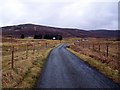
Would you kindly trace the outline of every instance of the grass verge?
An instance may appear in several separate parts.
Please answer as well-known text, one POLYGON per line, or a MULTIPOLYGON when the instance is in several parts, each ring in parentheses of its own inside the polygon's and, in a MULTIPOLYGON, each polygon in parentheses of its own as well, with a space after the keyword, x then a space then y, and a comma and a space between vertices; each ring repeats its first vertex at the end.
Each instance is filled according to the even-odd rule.
POLYGON ((52 49, 51 48, 47 49, 44 53, 42 53, 41 57, 36 58, 36 59, 33 63, 33 64, 28 70, 25 74, 23 78, 21 83, 18 83, 20 84, 15 87, 16 88, 33 88, 34 85, 39 76, 40 73, 43 67, 43 65, 49 53, 52 49))
POLYGON ((100 61, 85 55, 79 53, 74 51, 75 50, 73 50, 69 48, 66 49, 68 50, 75 55, 81 59, 85 62, 87 63, 91 66, 95 68, 106 76, 111 79, 116 83, 120 84, 120 74, 118 70, 115 70, 111 68, 104 63, 100 62, 100 61))
MULTIPOLYGON (((3 71, 3 77, 2 84, 3 88, 32 88, 34 85, 40 73, 44 63, 49 53, 52 49, 53 48, 45 48, 41 49, 38 53, 37 50, 35 54, 33 54, 33 53, 29 51, 29 55, 28 59, 25 59, 25 55, 21 55, 24 57, 23 61, 20 57, 18 61, 15 61, 15 68, 13 69, 10 68, 8 64, 8 68, 7 66, 2 67, 4 68, 3 71)), ((3 59, 5 60, 4 62, 7 60, 3 59)), ((5 64, 7 63, 2 63, 5 64)), ((8 63, 8 60, 7 61, 8 63)))

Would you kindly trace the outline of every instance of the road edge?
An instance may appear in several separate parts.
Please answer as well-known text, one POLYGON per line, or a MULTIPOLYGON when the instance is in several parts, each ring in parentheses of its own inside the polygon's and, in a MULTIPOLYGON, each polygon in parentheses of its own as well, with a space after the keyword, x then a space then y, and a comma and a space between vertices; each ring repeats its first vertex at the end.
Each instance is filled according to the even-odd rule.
POLYGON ((90 66, 94 68, 100 72, 104 75, 111 79, 113 80, 111 81, 113 81, 120 86, 120 79, 119 72, 116 70, 114 70, 104 64, 97 60, 95 60, 95 59, 85 55, 79 53, 74 51, 75 50, 69 49, 71 48, 66 48, 66 49, 76 56, 82 60, 86 63, 90 65, 90 66), (106 71, 107 71, 107 72, 106 73, 106 71))

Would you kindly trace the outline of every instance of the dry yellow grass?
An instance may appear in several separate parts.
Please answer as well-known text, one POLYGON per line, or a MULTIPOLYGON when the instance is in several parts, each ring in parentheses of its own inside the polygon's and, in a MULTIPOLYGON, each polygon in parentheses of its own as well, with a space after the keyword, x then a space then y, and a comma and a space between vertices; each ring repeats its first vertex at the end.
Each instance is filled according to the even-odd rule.
MULTIPOLYGON (((2 57, 3 55, 2 62, 3 78, 2 83, 4 88, 32 88, 42 68, 46 57, 50 50, 60 43, 60 41, 54 40, 42 40, 24 39, 15 39, 12 41, 12 45, 10 42, 10 39, 5 39, 5 42, 3 39, 3 47, 2 45, 3 50, 2 57), (14 62, 15 62, 14 65, 15 68, 13 69, 11 69, 11 54, 12 48, 11 50, 11 45, 15 47, 14 62), (28 44, 28 58, 26 58, 26 44, 28 44), (46 45, 47 42, 47 47, 46 45)), ((85 62, 87 62, 94 66, 95 67, 99 67, 98 71, 99 70, 105 74, 106 75, 107 75, 114 80, 114 81, 119 82, 118 75, 118 70, 114 70, 108 66, 104 63, 104 64, 100 62, 101 61, 95 59, 95 63, 94 61, 93 63, 94 59, 85 55, 74 52, 76 55, 80 56, 81 59, 88 60, 85 62)), ((79 38, 66 38, 66 39, 61 42, 64 43, 68 43, 70 45, 77 41, 78 40, 82 40, 79 38)), ((116 54, 116 51, 113 51, 117 48, 113 49, 115 48, 111 49, 111 53, 116 54)), ((97 41, 96 38, 95 40, 97 41)))
POLYGON ((107 41, 104 39, 97 39, 89 40, 89 39, 87 40, 78 42, 77 43, 75 39, 72 43, 69 44, 71 48, 77 52, 87 55, 91 57, 95 57, 94 58, 99 60, 104 63, 108 64, 111 68, 119 70, 118 69, 120 68, 118 64, 120 63, 119 58, 119 53, 120 55, 119 50, 119 45, 120 41, 114 41, 110 40, 112 41, 107 41), (108 52, 107 49, 107 44, 108 46, 108 52), (99 49, 99 45, 100 47, 100 52, 99 49))
POLYGON ((31 88, 33 87, 42 68, 48 54, 52 48, 59 44, 59 41, 42 40, 21 40, 15 39, 16 42, 10 43, 8 41, 3 43, 3 48, 2 69, 3 73, 2 74, 3 78, 2 79, 2 84, 3 88, 31 88), (14 67, 12 70, 11 65, 11 45, 14 46, 14 67), (28 50, 26 48, 26 43, 25 43, 26 41, 28 45, 29 43, 28 50), (28 52, 28 58, 26 58, 26 49, 28 52), (46 48, 46 44, 47 42, 47 46, 46 48), (24 45, 21 45, 22 44, 24 45), (8 49, 10 50, 7 50, 8 49))
POLYGON ((100 61, 90 57, 83 54, 81 54, 72 50, 73 49, 67 48, 70 52, 74 54, 87 63, 91 65, 90 66, 94 67, 102 73, 110 78, 117 83, 119 83, 120 85, 120 74, 118 70, 115 70, 111 68, 107 65, 104 63, 100 62, 100 61))
POLYGON ((78 42, 75 40, 71 43, 69 44, 71 49, 72 49, 71 51, 76 55, 92 66, 96 68, 101 72, 107 76, 115 81, 115 82, 120 84, 120 74, 119 67, 120 69, 119 62, 120 64, 119 57, 119 47, 120 41, 116 41, 111 39, 111 40, 102 39, 94 38, 87 38, 85 39, 81 39, 80 42, 78 42), (108 48, 108 57, 107 54, 106 43, 109 47, 108 48), (100 46, 100 53, 99 50, 99 44, 100 46), (93 43, 94 45, 94 50, 93 47, 93 43), (73 50, 75 51, 72 51, 73 50))
MULTIPOLYGON (((45 58, 46 56, 47 58, 48 50, 50 51, 50 49, 45 49, 41 50, 41 54, 40 52, 38 56, 37 52, 36 55, 33 56, 32 52, 28 58, 27 60, 23 55, 23 59, 20 60, 20 57, 18 61, 15 61, 14 68, 15 69, 11 69, 11 64, 5 63, 3 63, 3 87, 5 88, 10 87, 8 88, 12 87, 10 88, 17 87, 24 87, 21 85, 24 81, 25 83, 26 81, 26 78, 30 78, 31 77, 29 76, 34 77, 32 76, 37 77, 37 75, 38 71, 39 73, 41 68, 42 70, 42 66, 44 62, 45 58), (33 70, 34 67, 35 71, 35 72, 30 71, 33 70), (36 76, 32 75, 33 73, 36 74, 36 76)), ((34 83, 29 84, 31 83, 28 82, 29 86, 30 84, 29 88, 33 86, 31 85, 34 83)), ((24 88, 27 87, 26 84, 24 88)), ((34 82, 36 81, 34 80, 33 80, 34 82)), ((28 80, 29 81, 28 79, 27 82, 28 80)))

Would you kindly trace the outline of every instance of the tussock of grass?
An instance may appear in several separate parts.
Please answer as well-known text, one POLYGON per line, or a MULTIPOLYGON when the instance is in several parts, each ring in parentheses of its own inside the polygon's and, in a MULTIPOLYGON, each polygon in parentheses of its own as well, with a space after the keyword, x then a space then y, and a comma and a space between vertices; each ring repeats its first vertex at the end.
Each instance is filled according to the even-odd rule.
POLYGON ((120 74, 118 70, 115 70, 111 68, 104 63, 100 62, 99 60, 95 60, 95 59, 90 57, 76 52, 69 48, 67 48, 70 52, 77 56, 81 59, 87 63, 91 66, 94 67, 106 76, 110 78, 115 82, 120 84, 120 74))

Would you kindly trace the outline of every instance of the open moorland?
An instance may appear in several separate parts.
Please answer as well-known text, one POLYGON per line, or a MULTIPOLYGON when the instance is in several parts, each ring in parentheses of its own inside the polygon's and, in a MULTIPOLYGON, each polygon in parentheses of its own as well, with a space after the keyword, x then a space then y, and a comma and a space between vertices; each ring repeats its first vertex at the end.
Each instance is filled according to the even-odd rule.
POLYGON ((49 40, 43 40, 25 39, 18 39, 12 38, 14 39, 8 38, 3 38, 2 51, 2 77, 2 84, 3 88, 14 88, 12 87, 20 88, 21 87, 25 88, 29 87, 29 88, 34 86, 35 81, 36 81, 39 74, 42 68, 46 58, 51 49, 53 48, 60 43, 60 41, 54 40, 55 41, 49 40))
POLYGON ((76 55, 92 66, 94 67, 107 76, 115 81, 115 82, 120 83, 120 56, 119 57, 120 53, 119 51, 120 49, 120 41, 112 40, 114 39, 94 38, 83 38, 85 39, 80 39, 72 40, 72 42, 73 43, 69 44, 69 49, 67 50, 69 50, 76 55))
POLYGON ((112 79, 114 82, 119 83, 120 79, 119 66, 120 66, 119 55, 119 44, 120 42, 115 40, 110 39, 110 40, 102 38, 101 39, 95 38, 66 38, 63 40, 62 41, 58 40, 54 40, 38 39, 31 39, 27 38, 23 39, 13 38, 3 38, 2 41, 2 84, 3 88, 33 88, 39 76, 44 65, 46 59, 51 50, 55 47, 61 43, 66 43, 67 45, 67 49, 87 63, 91 66, 95 68, 101 72, 105 75, 112 79))

